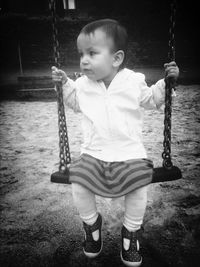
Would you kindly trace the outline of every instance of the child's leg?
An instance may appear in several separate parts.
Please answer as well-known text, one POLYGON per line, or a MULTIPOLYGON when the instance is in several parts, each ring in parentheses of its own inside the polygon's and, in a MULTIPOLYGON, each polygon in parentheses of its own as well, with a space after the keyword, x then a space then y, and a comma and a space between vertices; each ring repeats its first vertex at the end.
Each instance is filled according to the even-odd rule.
POLYGON ((85 223, 89 225, 93 225, 95 222, 98 216, 96 205, 96 201, 94 193, 93 193, 89 190, 81 185, 76 183, 72 183, 72 190, 73 200, 76 207, 79 213, 80 217, 85 223))
POLYGON ((142 261, 142 257, 140 254, 139 250, 138 231, 143 223, 143 219, 145 212, 147 201, 147 186, 138 189, 130 193, 125 196, 125 210, 124 221, 121 234, 122 236, 122 243, 121 258, 124 264, 128 266, 132 266, 137 267, 141 265, 142 261))
POLYGON ((85 231, 85 239, 83 247, 83 250, 86 256, 90 258, 93 258, 99 255, 102 249, 102 244, 103 246, 101 235, 102 222, 102 218, 100 214, 97 213, 96 202, 95 195, 91 191, 77 183, 72 183, 72 191, 74 203, 78 210, 81 218, 83 221, 83 227, 85 231))
MULTIPOLYGON (((147 190, 148 186, 144 186, 126 195, 125 200, 125 209, 124 222, 123 224, 128 231, 130 232, 134 232, 140 229, 141 225, 142 225, 147 203, 147 190)), ((125 238, 123 241, 124 249, 128 249, 130 244, 130 240, 125 238)))
MULTIPOLYGON (((98 215, 97 209, 96 206, 96 199, 94 193, 93 193, 89 190, 81 185, 77 183, 72 183, 72 190, 73 200, 76 207, 83 222, 84 222, 88 225, 92 225, 97 221, 98 215)), ((93 231, 92 235, 95 241, 99 239, 99 232, 98 230, 94 232, 93 231)))
POLYGON ((144 186, 126 195, 125 200, 125 206, 124 225, 129 231, 133 232, 139 229, 140 229, 141 226, 143 222, 143 218, 145 213, 147 202, 147 190, 148 186, 144 186))

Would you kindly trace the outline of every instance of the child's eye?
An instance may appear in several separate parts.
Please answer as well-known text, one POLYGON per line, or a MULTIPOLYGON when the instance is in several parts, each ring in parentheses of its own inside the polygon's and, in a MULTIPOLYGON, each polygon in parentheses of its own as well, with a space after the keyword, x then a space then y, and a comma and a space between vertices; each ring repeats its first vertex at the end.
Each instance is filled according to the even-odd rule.
POLYGON ((90 53, 90 56, 94 56, 96 53, 94 51, 90 51, 89 55, 90 53))

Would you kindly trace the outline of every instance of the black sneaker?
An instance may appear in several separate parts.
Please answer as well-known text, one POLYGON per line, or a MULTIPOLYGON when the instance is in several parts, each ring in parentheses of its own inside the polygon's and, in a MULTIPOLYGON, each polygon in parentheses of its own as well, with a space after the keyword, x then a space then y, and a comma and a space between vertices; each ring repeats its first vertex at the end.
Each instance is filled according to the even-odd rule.
POLYGON ((99 214, 96 222, 92 225, 88 225, 84 222, 83 221, 83 225, 85 232, 85 239, 83 245, 83 249, 84 253, 87 257, 92 258, 97 257, 100 253, 102 249, 103 244, 101 235, 102 221, 102 216, 99 214), (92 233, 96 231, 97 230, 99 230, 99 238, 96 242, 93 238, 92 233))
POLYGON ((142 263, 142 258, 139 252, 139 242, 137 237, 138 235, 138 231, 134 232, 129 232, 123 225, 121 233, 122 240, 121 247, 121 259, 123 263, 127 266, 133 267, 137 267, 141 265, 142 263), (128 250, 126 250, 124 249, 123 240, 125 238, 130 240, 130 245, 128 250))

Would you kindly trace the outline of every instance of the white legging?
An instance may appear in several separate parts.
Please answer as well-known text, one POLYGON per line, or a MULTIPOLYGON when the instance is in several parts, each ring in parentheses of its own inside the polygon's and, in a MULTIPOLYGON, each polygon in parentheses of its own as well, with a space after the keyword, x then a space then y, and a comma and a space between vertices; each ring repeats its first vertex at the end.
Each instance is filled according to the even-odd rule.
MULTIPOLYGON (((143 218, 145 213, 147 202, 147 187, 149 186, 145 186, 133 191, 125 196, 124 205, 125 205, 124 222, 124 226, 130 231, 134 231, 139 230, 143 222, 143 218)), ((93 193, 89 190, 81 185, 76 183, 72 183, 72 191, 74 203, 78 211, 81 218, 90 218, 94 217, 97 213, 96 200, 95 194, 93 193)))

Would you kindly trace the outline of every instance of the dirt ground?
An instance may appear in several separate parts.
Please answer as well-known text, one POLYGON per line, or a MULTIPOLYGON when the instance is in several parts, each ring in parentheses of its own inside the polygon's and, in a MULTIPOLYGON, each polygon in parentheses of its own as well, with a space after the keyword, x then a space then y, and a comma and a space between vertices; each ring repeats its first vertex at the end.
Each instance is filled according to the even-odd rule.
MULTIPOLYGON (((123 197, 113 202, 109 199, 97 198, 99 210, 104 218, 103 234, 104 246, 102 253, 97 259, 87 260, 82 251, 81 243, 83 238, 82 226, 77 212, 73 205, 70 185, 55 184, 50 182, 51 173, 58 170, 59 160, 58 132, 57 121, 57 106, 55 101, 1 101, 0 105, 1 127, 0 126, 1 158, 0 175, 1 219, 0 236, 1 240, 0 263, 1 267, 34 267, 48 267, 123 266, 120 259, 120 227, 123 216, 123 197)), ((200 128, 200 85, 180 85, 177 89, 177 96, 173 106, 172 153, 173 163, 181 169, 183 178, 177 181, 150 185, 148 195, 148 205, 145 216, 141 238, 141 242, 143 257, 143 267, 191 267, 199 267, 200 255, 200 128)), ((144 141, 150 158, 154 160, 155 166, 159 166, 163 163, 161 159, 163 135, 163 113, 159 111, 147 111, 145 116, 144 133, 144 141)), ((76 115, 68 109, 66 113, 72 159, 76 158, 79 154, 81 139, 80 123, 81 115, 76 115)))

